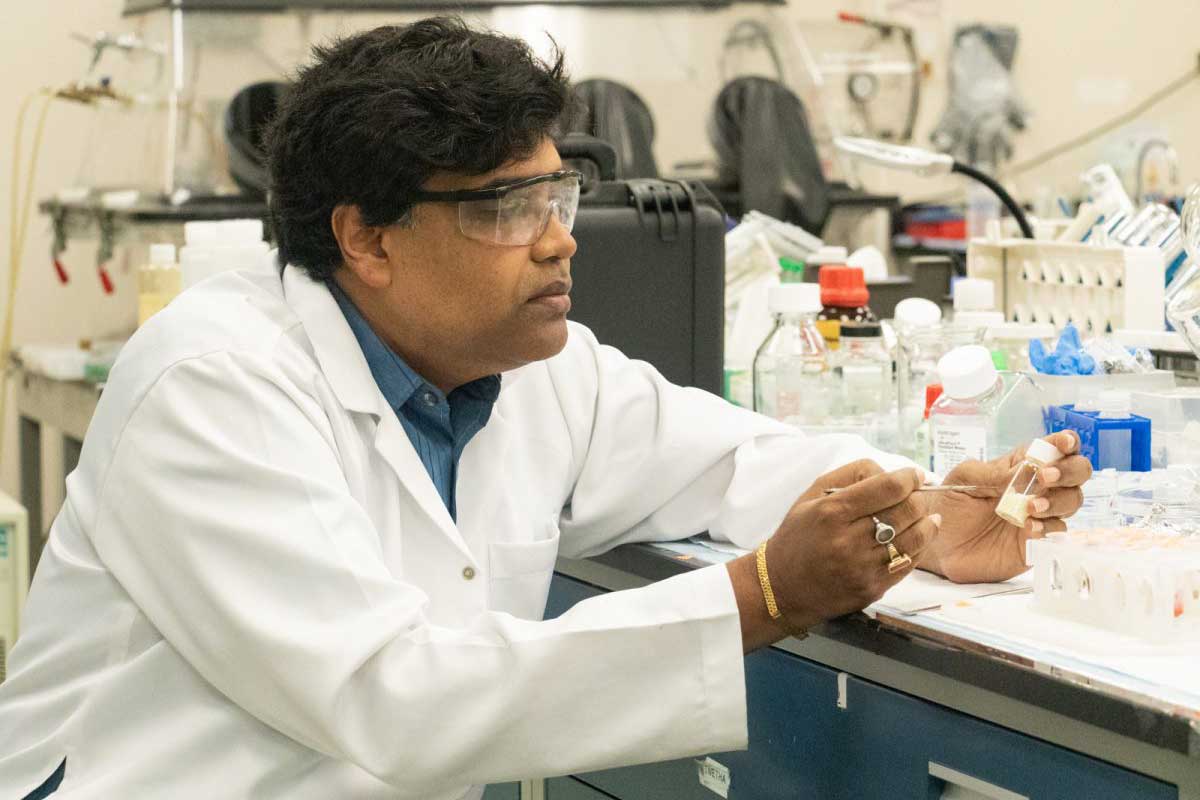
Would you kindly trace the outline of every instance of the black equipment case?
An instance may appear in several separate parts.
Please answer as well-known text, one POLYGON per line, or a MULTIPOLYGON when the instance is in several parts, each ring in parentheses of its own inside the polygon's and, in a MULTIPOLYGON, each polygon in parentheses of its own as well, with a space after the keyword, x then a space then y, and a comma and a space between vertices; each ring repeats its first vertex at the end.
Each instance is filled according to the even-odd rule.
POLYGON ((578 142, 574 136, 558 143, 564 163, 601 179, 585 179, 573 234, 579 246, 571 266, 573 282, 571 318, 589 327, 601 343, 612 345, 630 357, 650 362, 670 381, 721 394, 723 382, 724 287, 724 215, 716 205, 699 197, 685 182, 644 179, 624 181, 612 179, 612 160, 593 152, 598 140, 578 142), (574 163, 582 157, 591 164, 574 163))

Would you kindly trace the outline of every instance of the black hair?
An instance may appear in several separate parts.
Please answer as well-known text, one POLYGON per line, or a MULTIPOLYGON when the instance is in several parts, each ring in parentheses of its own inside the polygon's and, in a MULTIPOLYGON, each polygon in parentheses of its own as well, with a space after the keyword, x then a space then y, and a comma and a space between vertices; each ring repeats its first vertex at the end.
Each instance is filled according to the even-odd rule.
POLYGON ((473 29, 458 17, 434 17, 403 26, 386 26, 342 38, 314 49, 315 62, 302 68, 266 134, 270 188, 270 212, 279 247, 280 264, 295 264, 316 279, 328 279, 343 260, 331 227, 331 214, 336 205, 357 205, 367 225, 386 225, 404 221, 413 207, 413 195, 435 171, 479 175, 532 155, 544 139, 558 134, 573 111, 572 97, 561 51, 556 46, 551 64, 539 60, 522 40, 492 32, 473 29))

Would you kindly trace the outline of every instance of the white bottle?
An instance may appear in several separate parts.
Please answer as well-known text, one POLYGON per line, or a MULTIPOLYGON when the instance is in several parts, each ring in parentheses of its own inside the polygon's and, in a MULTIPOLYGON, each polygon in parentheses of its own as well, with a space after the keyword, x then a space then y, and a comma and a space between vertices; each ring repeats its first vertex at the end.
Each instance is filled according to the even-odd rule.
POLYGON ((176 260, 175 245, 168 243, 151 244, 148 262, 139 269, 138 278, 138 327, 142 325, 153 315, 164 308, 181 291, 181 272, 176 260))
POLYGON ((995 309, 995 284, 992 280, 976 278, 961 278, 954 283, 954 324, 963 327, 987 329, 991 326, 1005 323, 1004 313, 995 309))
POLYGON ((753 366, 754 410, 785 422, 799 426, 820 425, 827 421, 830 408, 830 377, 825 343, 815 324, 817 315, 821 309, 819 285, 806 284, 783 284, 771 287, 768 293, 768 309, 774 318, 774 326, 756 353, 753 366))
POLYGON ((998 373, 987 348, 977 344, 953 349, 939 360, 937 369, 943 388, 943 395, 932 406, 929 417, 935 472, 944 475, 965 460, 991 460, 1045 433, 1040 393, 1027 376, 1019 373, 998 373))

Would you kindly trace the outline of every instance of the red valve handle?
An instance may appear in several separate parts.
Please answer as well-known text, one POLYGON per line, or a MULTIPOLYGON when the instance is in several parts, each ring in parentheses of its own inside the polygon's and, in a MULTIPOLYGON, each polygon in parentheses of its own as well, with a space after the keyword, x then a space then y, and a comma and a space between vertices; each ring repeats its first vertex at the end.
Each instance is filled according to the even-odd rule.
POLYGON ((113 294, 114 290, 114 284, 107 270, 107 265, 101 263, 98 268, 100 281, 105 294, 113 294))
POLYGON ((57 258, 53 258, 52 263, 59 281, 63 286, 69 283, 69 276, 62 262, 57 258))

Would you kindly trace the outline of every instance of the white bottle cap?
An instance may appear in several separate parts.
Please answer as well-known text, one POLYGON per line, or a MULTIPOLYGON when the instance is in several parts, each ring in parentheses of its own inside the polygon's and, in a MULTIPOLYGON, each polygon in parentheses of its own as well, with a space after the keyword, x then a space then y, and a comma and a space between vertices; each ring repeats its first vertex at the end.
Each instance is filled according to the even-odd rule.
POLYGON ((176 252, 175 245, 170 243, 157 243, 150 246, 149 257, 149 263, 153 265, 174 265, 176 261, 176 252))
POLYGON ((809 255, 805 260, 806 264, 814 265, 823 264, 846 264, 848 257, 847 247, 822 245, 819 249, 809 255))
POLYGON ((1043 464, 1050 464, 1062 459, 1064 455, 1059 449, 1049 442, 1043 439, 1035 439, 1029 446, 1026 453, 1026 458, 1034 460, 1043 464))
POLYGON ((992 311, 995 307, 995 287, 993 281, 987 279, 971 278, 961 278, 955 282, 953 306, 956 312, 961 311, 992 311))
POLYGON ((896 305, 894 312, 894 320, 898 328, 924 328, 931 327, 939 323, 942 317, 941 308, 934 302, 924 298, 913 297, 902 300, 896 305))
POLYGON ((771 286, 768 291, 768 311, 773 314, 788 313, 819 313, 823 307, 821 302, 819 285, 814 283, 800 283, 796 284, 782 284, 771 286))
POLYGON ((996 384, 998 374, 988 349, 979 345, 969 345, 956 348, 945 355, 938 362, 937 371, 942 383, 944 394, 953 399, 964 400, 976 397, 986 392, 996 384))
POLYGON ((1097 408, 1100 413, 1100 417, 1109 419, 1128 418, 1131 412, 1132 404, 1131 392, 1119 390, 1106 390, 1100 392, 1097 402, 1097 408))

